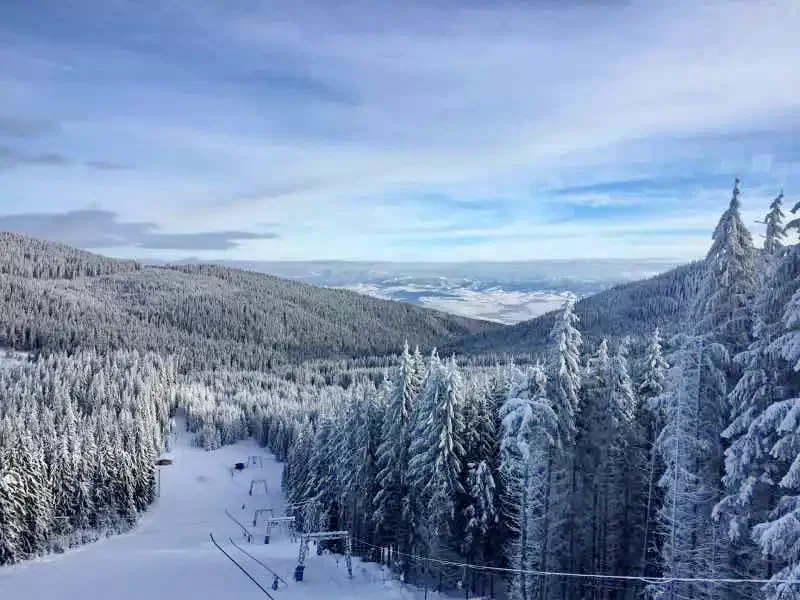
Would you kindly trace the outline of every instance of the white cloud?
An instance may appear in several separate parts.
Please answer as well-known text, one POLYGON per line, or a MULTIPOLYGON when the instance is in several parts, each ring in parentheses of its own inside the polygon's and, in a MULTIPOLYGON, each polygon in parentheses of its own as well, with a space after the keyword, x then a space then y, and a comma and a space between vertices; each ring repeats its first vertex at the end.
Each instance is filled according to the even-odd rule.
MULTIPOLYGON (((86 103, 64 102, 65 132, 79 144, 122 147, 120 161, 137 165, 136 171, 87 181, 63 173, 46 182, 16 180, 13 187, 22 197, 59 195, 61 209, 82 207, 87 196, 124 216, 154 220, 168 232, 240 229, 265 220, 281 224, 281 242, 251 242, 227 257, 452 259, 457 260, 578 256, 696 256, 705 251, 709 231, 727 199, 727 189, 691 189, 651 214, 590 222, 557 222, 546 193, 547 188, 637 177, 658 177, 695 164, 694 177, 722 170, 769 177, 784 186, 793 176, 779 148, 747 146, 748 141, 716 139, 720 135, 791 131, 800 113, 800 48, 795 41, 800 15, 789 0, 767 3, 682 1, 657 6, 650 2, 578 4, 556 9, 518 3, 452 4, 446 10, 431 3, 369 4, 333 9, 318 2, 273 5, 248 12, 211 3, 173 0, 156 16, 167 24, 163 31, 134 32, 154 35, 159 50, 150 55, 124 47, 63 53, 55 42, 28 41, 31 56, 39 61, 61 59, 97 76, 104 101, 88 121, 83 118, 86 103), (385 203, 385 195, 438 190, 471 201, 502 196, 510 206, 507 222, 485 224, 446 212, 434 217, 411 204, 385 203), (284 75, 296 97, 277 96, 256 77, 262 71, 284 75), (486 240, 451 248, 425 246, 431 234, 443 241, 482 235, 486 240), (125 83, 118 88, 102 80, 110 72, 125 83)), ((570 195, 562 201, 591 208, 652 205, 654 198, 602 192, 570 195)), ((24 94, 1 100, 18 111, 29 101, 42 110, 55 94, 24 94)), ((750 190, 745 176, 746 202, 768 196, 772 190, 750 190)), ((58 89, 35 79, 18 89, 58 89)))

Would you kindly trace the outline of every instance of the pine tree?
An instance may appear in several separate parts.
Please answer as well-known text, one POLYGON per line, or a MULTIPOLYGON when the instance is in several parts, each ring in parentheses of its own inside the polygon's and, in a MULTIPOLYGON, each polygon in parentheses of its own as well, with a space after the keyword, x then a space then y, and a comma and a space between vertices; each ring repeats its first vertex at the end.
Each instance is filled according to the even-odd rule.
MULTIPOLYGON (((641 528, 642 548, 640 558, 636 561, 631 560, 631 564, 637 563, 643 575, 657 575, 657 538, 652 526, 655 508, 663 501, 660 490, 656 485, 657 473, 663 471, 663 462, 658 460, 656 440, 663 423, 663 416, 656 408, 657 402, 653 403, 664 391, 669 365, 663 355, 662 344, 659 330, 657 327, 652 333, 645 352, 638 389, 638 401, 634 416, 634 423, 630 433, 630 447, 628 471, 633 478, 640 477, 640 485, 632 485, 642 493, 638 506, 641 511, 641 522, 633 516, 633 527, 641 528)), ((636 503, 635 490, 632 495, 636 503)))
MULTIPOLYGON (((14 451, 10 445, 5 447, 0 443, 0 564, 12 564, 25 557, 24 533, 25 531, 22 478, 16 467, 15 469, 14 451)), ((0 428, 0 442, 3 438, 3 432, 0 428)))
POLYGON ((374 517, 380 538, 378 538, 398 551, 407 554, 409 550, 409 530, 403 518, 403 506, 408 500, 408 483, 406 479, 411 441, 411 429, 415 403, 422 386, 422 374, 419 370, 419 363, 409 352, 407 343, 400 357, 400 364, 391 385, 387 410, 383 421, 380 442, 377 453, 378 483, 378 491, 373 500, 375 508, 374 517))
POLYGON ((755 302, 754 340, 748 348, 734 357, 743 374, 729 395, 731 410, 730 420, 722 435, 730 444, 725 453, 725 474, 722 480, 725 487, 725 495, 715 509, 715 516, 726 524, 740 576, 762 578, 769 574, 770 566, 753 546, 752 529, 756 523, 768 521, 782 492, 776 484, 781 478, 781 464, 770 453, 780 436, 774 417, 774 407, 781 406, 791 391, 791 364, 781 354, 785 340, 783 322, 784 310, 800 283, 800 255, 795 245, 784 250, 767 265, 764 282, 755 302))
POLYGON ((643 397, 648 399, 653 398, 661 394, 664 390, 664 384, 669 366, 663 355, 661 335, 657 327, 650 337, 643 362, 642 377, 637 389, 639 394, 643 397))
POLYGON ((463 415, 464 390, 462 378, 454 359, 443 365, 434 351, 416 417, 415 427, 410 450, 408 480, 413 488, 420 511, 415 525, 418 537, 423 541, 433 557, 438 557, 443 554, 456 530, 454 526, 460 500, 465 492, 461 479, 465 449, 463 443, 464 424, 463 415))
POLYGON ((725 345, 731 353, 737 353, 746 348, 751 339, 752 327, 751 303, 755 292, 755 254, 751 235, 741 220, 739 181, 737 177, 728 209, 722 215, 712 236, 712 243, 705 260, 705 277, 697 296, 694 314, 696 332, 706 338, 725 345))
POLYGON ((770 210, 765 217, 763 222, 766 226, 765 237, 763 248, 766 253, 773 256, 779 254, 784 245, 783 241, 786 236, 783 224, 784 215, 782 208, 783 191, 774 199, 770 205, 770 210))
POLYGON ((498 519, 497 504, 497 487, 495 483, 495 475, 492 468, 484 459, 479 462, 469 464, 468 490, 471 497, 471 501, 465 512, 467 520, 464 543, 467 557, 482 563, 485 558, 485 547, 491 533, 495 530, 498 519))
POLYGON ((753 521, 752 535, 767 562, 768 573, 775 581, 764 587, 768 600, 785 600, 796 597, 796 585, 778 581, 800 579, 800 475, 800 435, 800 368, 800 246, 789 247, 776 266, 771 295, 763 294, 762 312, 765 316, 758 329, 759 339, 766 338, 766 347, 751 379, 742 383, 741 405, 745 409, 731 425, 731 433, 737 432, 751 412, 754 417, 747 430, 732 445, 726 475, 731 485, 732 499, 721 507, 739 515, 740 530, 753 521), (781 317, 776 324, 774 316, 779 309, 781 317), (757 376, 763 371, 763 379, 757 376))
MULTIPOLYGON (((574 500, 578 537, 582 550, 579 563, 581 571, 615 574, 626 565, 627 549, 623 545, 621 536, 627 523, 629 504, 627 496, 625 465, 628 436, 634 408, 634 396, 625 358, 626 344, 621 344, 615 356, 609 356, 606 340, 599 345, 596 355, 589 360, 584 387, 584 404, 577 442, 577 459, 580 476, 574 500)), ((605 583, 598 582, 598 593, 604 593, 605 583)))
POLYGON ((553 344, 553 357, 552 374, 553 391, 550 395, 553 403, 553 409, 558 417, 558 432, 560 443, 568 447, 574 439, 577 430, 576 419, 580 409, 579 395, 582 379, 580 356, 582 337, 576 326, 579 320, 574 311, 574 299, 569 299, 556 319, 550 337, 553 344))
MULTIPOLYGON (((665 572, 672 576, 685 576, 689 573, 710 577, 736 573, 738 559, 726 549, 724 529, 719 521, 712 518, 713 508, 721 500, 720 487, 724 449, 721 436, 729 416, 728 393, 738 373, 729 356, 745 349, 751 340, 753 322, 751 305, 755 288, 755 256, 751 236, 740 219, 739 182, 737 178, 728 209, 722 215, 713 234, 713 241, 704 264, 705 274, 694 308, 695 335, 687 340, 682 351, 681 367, 675 368, 661 406, 666 416, 664 429, 659 439, 659 451, 668 469, 661 481, 665 503, 660 515, 662 526, 674 534, 664 543, 665 572)), ((714 590, 706 585, 677 585, 698 597, 711 594, 714 590)))
POLYGON ((468 559, 484 563, 488 560, 493 561, 501 556, 501 549, 493 541, 501 537, 498 495, 502 487, 498 488, 498 473, 500 458, 498 433, 496 429, 497 416, 488 382, 483 378, 474 377, 466 383, 467 391, 465 398, 465 461, 467 470, 465 486, 470 497, 468 505, 465 510, 466 523, 465 554, 468 559))
POLYGON ((518 572, 511 577, 511 596, 528 600, 541 590, 543 583, 520 571, 545 568, 548 536, 548 493, 549 477, 547 471, 550 465, 551 451, 556 442, 558 427, 557 417, 547 397, 547 381, 543 368, 537 364, 528 374, 517 372, 513 378, 508 400, 502 407, 501 473, 505 484, 505 491, 513 500, 516 509, 509 523, 513 536, 508 548, 509 562, 518 572))

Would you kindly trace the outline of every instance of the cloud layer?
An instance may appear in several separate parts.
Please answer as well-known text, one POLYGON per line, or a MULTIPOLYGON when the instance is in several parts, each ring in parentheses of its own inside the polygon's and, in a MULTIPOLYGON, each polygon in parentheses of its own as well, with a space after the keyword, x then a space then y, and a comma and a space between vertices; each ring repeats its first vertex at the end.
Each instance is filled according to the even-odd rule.
POLYGON ((155 224, 174 232, 254 232, 253 222, 280 222, 279 240, 246 239, 238 246, 209 249, 226 258, 366 258, 424 260, 485 260, 628 256, 695 257, 703 253, 716 217, 725 208, 734 175, 742 176, 747 219, 752 223, 782 186, 790 198, 800 190, 800 48, 796 41, 800 12, 792 0, 759 3, 681 0, 660 7, 650 2, 588 3, 451 2, 390 2, 229 4, 206 0, 111 2, 33 0, 18 8, 0 7, 0 60, 9 67, 0 74, 0 168, 10 213, 85 209, 88 199, 128 220, 155 224))

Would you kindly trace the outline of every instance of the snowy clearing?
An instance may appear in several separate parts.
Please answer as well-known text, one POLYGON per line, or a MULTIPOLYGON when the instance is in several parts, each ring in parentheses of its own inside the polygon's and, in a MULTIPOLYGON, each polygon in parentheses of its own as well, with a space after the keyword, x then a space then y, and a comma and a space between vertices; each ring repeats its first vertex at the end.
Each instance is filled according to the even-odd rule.
POLYGON ((17 351, 11 349, 0 347, 0 369, 11 369, 26 364, 30 358, 29 353, 17 351))
MULTIPOLYGON (((227 510, 246 526, 251 526, 255 508, 273 507, 279 516, 285 503, 280 485, 282 466, 250 440, 209 452, 189 446, 190 434, 183 432, 168 457, 174 461, 173 465, 161 467, 162 494, 131 533, 112 537, 57 555, 52 555, 0 569, 0 599, 63 598, 133 600, 174 600, 185 597, 193 600, 262 599, 267 597, 228 558, 212 545, 209 534, 277 600, 334 598, 360 600, 373 598, 407 600, 425 597, 423 592, 395 581, 378 565, 353 558, 353 579, 348 578, 344 556, 327 554, 318 557, 312 546, 307 559, 303 582, 295 582, 293 576, 298 557, 298 543, 292 543, 286 532, 273 529, 269 546, 263 544, 263 527, 251 528, 256 537, 249 545, 238 526, 224 514, 227 510), (286 581, 276 592, 272 588, 273 576, 231 544, 229 537, 286 581), (249 455, 264 455, 263 467, 251 466, 231 477, 229 467, 238 462, 246 462, 249 455), (257 486, 251 498, 248 492, 252 478, 267 480, 267 496, 261 486, 257 486)), ((429 599, 438 596, 429 592, 429 599)))

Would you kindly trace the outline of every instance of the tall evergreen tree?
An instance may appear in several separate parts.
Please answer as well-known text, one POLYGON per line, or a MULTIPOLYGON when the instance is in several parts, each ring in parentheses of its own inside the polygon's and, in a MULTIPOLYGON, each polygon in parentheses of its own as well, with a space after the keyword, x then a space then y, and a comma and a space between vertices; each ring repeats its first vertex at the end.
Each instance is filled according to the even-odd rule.
POLYGON ((783 223, 784 215, 782 208, 783 191, 770 203, 770 209, 765 217, 763 222, 766 226, 765 237, 763 248, 766 253, 773 256, 779 254, 784 245, 784 240, 786 236, 783 223))
POLYGON ((663 355, 662 342, 659 329, 655 328, 646 347, 638 389, 638 402, 634 417, 634 425, 631 432, 629 473, 635 478, 643 469, 646 473, 646 482, 641 487, 640 506, 643 510, 640 521, 634 517, 633 527, 641 526, 642 550, 638 564, 643 575, 657 575, 658 541, 654 529, 654 511, 662 500, 660 489, 656 485, 658 473, 663 471, 663 462, 658 460, 656 440, 663 423, 663 415, 652 402, 664 392, 669 365, 663 355), (646 465, 642 460, 646 455, 646 465))
POLYGON ((756 523, 768 521, 782 493, 776 482, 781 480, 781 463, 771 453, 780 436, 774 417, 774 407, 785 406, 782 402, 792 394, 792 366, 782 354, 785 338, 784 312, 800 282, 800 255, 796 245, 782 250, 767 266, 763 284, 755 302, 754 341, 734 358, 743 373, 730 394, 731 417, 722 435, 730 444, 725 453, 724 496, 715 509, 715 516, 726 524, 737 566, 737 572, 743 577, 762 578, 769 575, 771 565, 753 545, 752 528, 756 523))
POLYGON ((377 460, 378 476, 378 491, 373 501, 375 507, 374 518, 378 529, 379 539, 397 551, 407 554, 409 550, 409 532, 403 516, 403 506, 408 500, 409 489, 407 479, 407 475, 414 409, 414 405, 422 387, 423 374, 420 370, 420 363, 410 353, 407 343, 400 357, 400 364, 391 385, 387 410, 383 422, 377 460))
POLYGON ((648 342, 643 363, 642 376, 637 389, 638 393, 644 398, 648 399, 653 398, 661 394, 664 390, 664 385, 669 366, 663 355, 662 340, 659 329, 657 327, 653 332, 648 342))
POLYGON ((551 448, 555 445, 558 427, 557 418, 547 397, 547 381, 543 368, 537 364, 528 374, 518 373, 513 379, 508 401, 502 405, 501 473, 505 482, 506 492, 516 499, 516 510, 510 524, 513 536, 508 548, 509 562, 517 571, 511 578, 511 596, 528 600, 543 595, 544 582, 527 575, 524 570, 545 569, 548 537, 548 491, 549 479, 547 471, 550 465, 551 448))
POLYGON ((456 516, 461 508, 459 504, 465 492, 462 482, 462 472, 465 450, 463 440, 464 430, 463 411, 464 393, 462 377, 454 359, 443 365, 434 352, 431 358, 429 372, 420 400, 410 451, 408 479, 413 488, 421 514, 415 524, 418 535, 434 558, 438 558, 446 554, 448 546, 453 541, 451 536, 456 532, 456 516))
MULTIPOLYGON (((698 576, 711 577, 735 573, 738 559, 726 549, 724 528, 712 515, 714 506, 721 500, 720 484, 723 468, 724 447, 721 436, 729 417, 728 392, 738 373, 729 356, 745 349, 752 337, 752 303, 755 287, 755 255, 750 234, 740 218, 739 181, 737 177, 728 209, 723 214, 713 233, 713 240, 704 264, 705 276, 697 296, 694 311, 694 337, 687 340, 682 351, 681 366, 673 371, 681 376, 673 376, 661 406, 667 419, 659 441, 659 450, 668 469, 661 481, 664 492, 664 509, 660 513, 662 525, 672 533, 664 544, 663 552, 665 572, 671 576, 698 576), (691 511, 691 517, 674 518, 686 511, 691 511)), ((705 597, 718 591, 712 586, 676 586, 688 589, 697 597, 705 597)))
POLYGON ((763 294, 762 313, 766 316, 759 328, 757 342, 763 338, 767 343, 760 360, 753 365, 751 378, 741 380, 741 410, 729 428, 734 440, 726 465, 726 482, 731 493, 721 507, 724 512, 734 514, 735 533, 747 532, 747 526, 753 524, 752 535, 766 560, 766 574, 776 580, 765 587, 765 597, 771 600, 786 600, 797 597, 796 585, 777 581, 800 579, 800 476, 800 435, 800 368, 800 247, 793 245, 787 249, 776 266, 772 286, 772 294, 763 294), (774 319, 776 311, 780 311, 780 319, 774 319), (747 431, 739 431, 749 422, 747 431))
MULTIPOLYGON (((580 361, 580 356, 583 339, 577 327, 579 319, 574 310, 574 300, 569 299, 557 317, 550 333, 549 396, 557 421, 556 444, 549 456, 547 473, 549 478, 549 515, 546 558, 549 570, 574 571, 577 565, 576 508, 573 502, 576 498, 577 484, 577 466, 574 448, 577 431, 577 421, 581 410, 580 393, 584 374, 580 361)), ((573 582, 563 579, 559 591, 554 586, 548 590, 549 581, 545 581, 542 596, 547 599, 552 594, 566 596, 573 582)))
POLYGON ((722 215, 713 233, 711 246, 705 260, 705 277, 697 296, 694 312, 695 331, 706 338, 725 345, 731 353, 737 353, 746 348, 751 338, 752 328, 752 316, 751 305, 755 290, 755 253, 751 235, 742 221, 740 211, 740 201, 739 178, 735 182, 729 207, 722 215))

